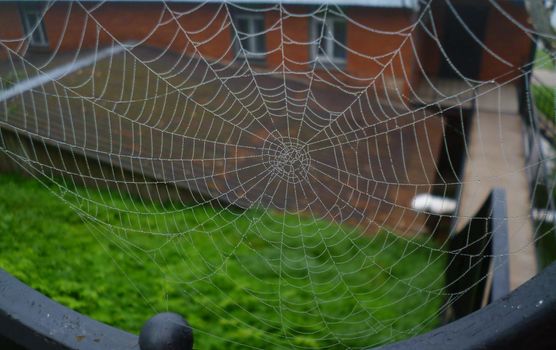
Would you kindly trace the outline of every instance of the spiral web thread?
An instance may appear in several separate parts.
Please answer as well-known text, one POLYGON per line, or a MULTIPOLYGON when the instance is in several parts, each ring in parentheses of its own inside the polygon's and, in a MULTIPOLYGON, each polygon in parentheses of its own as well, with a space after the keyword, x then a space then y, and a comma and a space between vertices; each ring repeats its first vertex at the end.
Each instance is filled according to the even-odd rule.
MULTIPOLYGON (((276 317, 267 318, 238 303, 244 318, 232 313, 218 300, 205 301, 204 307, 219 318, 231 320, 232 327, 251 330, 256 341, 221 339, 209 326, 192 324, 199 337, 214 338, 229 346, 275 348, 312 347, 306 339, 313 336, 328 348, 369 347, 406 338, 437 326, 440 315, 467 290, 446 292, 443 273, 431 275, 431 266, 452 259, 446 243, 434 244, 437 226, 427 225, 427 210, 417 212, 410 200, 423 192, 454 197, 454 188, 482 182, 481 178, 464 179, 451 162, 447 173, 440 170, 437 161, 449 131, 461 135, 469 104, 475 103, 475 121, 487 113, 498 114, 499 144, 507 143, 502 121, 507 103, 501 91, 531 72, 533 63, 517 67, 474 35, 450 0, 441 1, 490 58, 504 64, 507 70, 489 80, 465 78, 449 60, 435 26, 436 14, 429 1, 421 1, 409 26, 383 25, 372 26, 333 1, 301 9, 278 2, 255 6, 223 1, 181 5, 162 1, 151 15, 152 27, 132 40, 114 33, 104 11, 110 2, 45 2, 40 14, 46 22, 54 7, 63 7, 61 37, 48 39, 55 48, 46 54, 34 55, 26 47, 31 37, 0 38, 0 47, 8 54, 1 81, 0 150, 38 179, 87 222, 101 244, 115 244, 130 260, 151 262, 183 299, 202 298, 202 286, 215 290, 225 299, 229 281, 224 283, 228 261, 237 259, 245 275, 267 287, 242 286, 244 293, 276 317), (300 42, 291 29, 295 21, 322 21, 328 18, 341 19, 352 30, 393 39, 394 47, 362 53, 338 40, 324 26, 300 42), (419 50, 417 31, 433 42, 463 88, 450 94, 440 90, 419 50), (266 41, 261 57, 280 57, 279 62, 262 65, 246 53, 245 43, 261 35, 242 32, 234 18, 240 12, 264 16, 266 41), (294 53, 316 47, 328 41, 367 68, 351 73, 339 62, 310 56, 301 60, 294 53), (406 275, 395 270, 409 263, 418 250, 429 252, 418 274, 406 275), (435 98, 424 97, 406 69, 408 56, 415 62, 413 66, 435 98), (189 272, 185 274, 165 265, 163 251, 178 255, 189 272), (395 305, 380 302, 389 294, 413 307, 390 312, 395 305), (497 95, 495 108, 482 111, 481 97, 497 95), (411 300, 438 300, 438 308, 431 312, 411 300), (226 47, 211 51, 211 43, 231 34, 226 47), (275 276, 271 283, 257 274, 261 265, 275 276), (419 313, 426 315, 416 324, 403 323, 405 319, 419 313), (334 304, 351 299, 351 309, 335 310, 334 304), (45 80, 17 91, 21 84, 43 76, 45 80), (382 257, 396 253, 395 264, 382 265, 382 257), (278 256, 266 256, 256 244, 275 250, 278 256), (78 44, 69 52, 63 42, 72 38, 78 44), (226 219, 226 227, 214 226, 215 217, 226 219), (134 202, 123 200, 130 194, 141 194, 134 202), (361 263, 359 270, 347 270, 354 261, 361 263), (311 295, 299 303, 294 293, 311 295), (194 223, 184 219, 189 212, 197 217, 194 223), (385 281, 394 282, 395 288, 384 290, 385 281), (308 324, 299 324, 299 315, 306 315, 308 324), (74 32, 75 21, 79 21, 82 32, 74 32), (461 122, 449 124, 443 114, 461 122), (164 204, 164 210, 152 210, 155 204, 164 204), (197 246, 199 236, 210 243, 197 246), (208 250, 218 258, 206 260, 208 250), (197 20, 209 12, 209 21, 197 20), (275 343, 273 335, 280 334, 280 343, 275 343), (95 37, 92 47, 85 38, 95 37)), ((539 166, 549 172, 554 158, 547 156, 532 164, 516 164, 505 158, 505 172, 494 176, 497 181, 539 166)), ((488 0, 494 10, 534 42, 536 36, 548 36, 523 25, 499 2, 488 0)), ((538 239, 554 233, 535 225, 532 239, 509 255, 520 255, 538 239)), ((463 220, 475 213, 449 213, 433 214, 444 220, 463 220)), ((534 126, 538 117, 530 100, 525 115, 534 126)), ((527 226, 533 207, 525 216, 507 218, 527 226)), ((463 136, 462 155, 470 155, 469 140, 463 136)), ((127 280, 141 293, 141 283, 126 275, 127 280)), ((542 184, 540 172, 531 181, 535 188, 542 184)), ((474 203, 485 200, 477 194, 474 203)))

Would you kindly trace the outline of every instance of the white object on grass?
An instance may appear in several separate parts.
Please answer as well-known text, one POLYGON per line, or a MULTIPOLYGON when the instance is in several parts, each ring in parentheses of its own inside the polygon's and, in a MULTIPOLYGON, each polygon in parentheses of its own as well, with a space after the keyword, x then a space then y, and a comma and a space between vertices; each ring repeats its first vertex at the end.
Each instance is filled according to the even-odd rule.
POLYGON ((448 214, 452 213, 456 210, 457 204, 455 200, 448 198, 438 196, 434 196, 428 193, 423 193, 415 196, 412 200, 411 206, 415 210, 423 212, 428 212, 436 214, 448 214))

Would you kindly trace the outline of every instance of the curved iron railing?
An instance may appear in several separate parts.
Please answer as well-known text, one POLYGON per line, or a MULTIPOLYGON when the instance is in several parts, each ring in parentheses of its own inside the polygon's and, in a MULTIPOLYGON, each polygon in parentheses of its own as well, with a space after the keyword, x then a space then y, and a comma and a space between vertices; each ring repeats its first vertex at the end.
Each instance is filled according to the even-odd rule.
POLYGON ((191 328, 181 316, 171 313, 162 313, 155 316, 145 323, 139 336, 134 335, 94 320, 62 305, 34 290, 5 271, 0 269, 0 349, 29 349, 52 350, 72 349, 95 350, 160 350, 164 349, 181 350, 188 350, 193 348, 193 337, 191 328))
POLYGON ((497 300, 481 309, 453 322, 420 336, 379 348, 383 350, 409 349, 413 350, 442 349, 556 349, 556 295, 555 291, 556 283, 556 262, 542 272, 511 293, 497 300))

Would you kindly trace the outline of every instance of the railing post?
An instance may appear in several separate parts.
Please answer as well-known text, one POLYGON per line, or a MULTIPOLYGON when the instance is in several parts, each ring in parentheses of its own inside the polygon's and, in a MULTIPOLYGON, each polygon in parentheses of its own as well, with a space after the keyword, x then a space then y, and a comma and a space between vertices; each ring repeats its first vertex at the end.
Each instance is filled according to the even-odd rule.
POLYGON ((176 313, 168 312, 164 312, 154 316, 145 323, 141 330, 139 337, 139 344, 140 350, 189 350, 193 349, 193 332, 186 320, 176 313))
POLYGON ((451 294, 460 296, 451 303, 450 311, 446 315, 446 321, 460 318, 481 308, 485 304, 498 299, 509 293, 509 264, 508 260, 509 248, 508 228, 505 190, 498 188, 494 188, 490 195, 476 214, 472 217, 464 228, 450 238, 449 249, 451 258, 448 264, 446 278, 446 289, 451 294), (489 276, 493 278, 487 283, 489 276))
POLYGON ((504 190, 500 188, 494 188, 491 195, 491 199, 492 217, 491 221, 492 249, 492 265, 493 267, 492 282, 490 297, 492 302, 506 295, 510 292, 510 281, 509 260, 508 256, 509 252, 509 232, 507 218, 507 207, 506 194, 504 190))

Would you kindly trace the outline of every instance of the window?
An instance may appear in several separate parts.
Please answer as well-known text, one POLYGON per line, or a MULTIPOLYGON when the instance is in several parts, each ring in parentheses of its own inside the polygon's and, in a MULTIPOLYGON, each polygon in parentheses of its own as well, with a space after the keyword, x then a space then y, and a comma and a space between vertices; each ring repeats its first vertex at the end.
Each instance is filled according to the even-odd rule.
POLYGON ((237 53, 250 58, 257 58, 261 59, 264 58, 265 52, 265 36, 263 32, 265 31, 264 22, 264 17, 259 14, 240 14, 236 16, 236 27, 241 46, 237 48, 237 53))
POLYGON ((24 30, 26 35, 28 35, 29 39, 30 46, 41 47, 48 46, 48 43, 44 26, 42 19, 42 13, 40 9, 32 7, 22 7, 22 17, 24 30))
POLYGON ((316 18, 313 20, 312 31, 314 43, 313 48, 313 57, 320 61, 328 62, 341 63, 345 62, 346 56, 346 25, 345 20, 337 17, 327 17, 325 18, 316 18))

